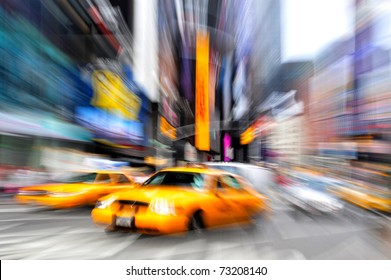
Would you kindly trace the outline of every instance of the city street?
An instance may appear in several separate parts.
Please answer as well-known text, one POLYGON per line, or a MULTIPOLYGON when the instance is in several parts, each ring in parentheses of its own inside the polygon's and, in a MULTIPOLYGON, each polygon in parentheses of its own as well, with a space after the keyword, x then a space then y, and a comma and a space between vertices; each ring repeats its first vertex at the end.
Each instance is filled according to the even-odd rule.
POLYGON ((273 211, 271 216, 263 220, 258 220, 256 226, 247 228, 241 227, 208 231, 201 235, 169 236, 147 236, 134 233, 119 232, 115 233, 105 233, 103 228, 93 225, 90 216, 91 208, 82 208, 66 210, 33 210, 29 207, 13 204, 12 198, 2 196, 0 202, 0 259, 90 259, 94 260, 103 259, 228 259, 300 260, 307 259, 327 260, 332 259, 391 259, 391 221, 386 217, 380 217, 374 214, 350 207, 339 217, 310 217, 302 213, 294 212, 275 196, 272 203, 273 211))

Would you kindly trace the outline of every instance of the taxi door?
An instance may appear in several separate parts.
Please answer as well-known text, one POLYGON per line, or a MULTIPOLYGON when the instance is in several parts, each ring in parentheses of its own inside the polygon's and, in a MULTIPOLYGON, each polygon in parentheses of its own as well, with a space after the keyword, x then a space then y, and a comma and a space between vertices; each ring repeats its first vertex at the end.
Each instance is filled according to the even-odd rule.
POLYGON ((215 194, 216 198, 216 202, 215 207, 220 213, 221 219, 219 222, 221 224, 230 224, 243 221, 243 219, 245 216, 245 209, 241 204, 241 200, 243 199, 242 195, 238 188, 238 183, 234 177, 229 175, 222 175, 218 177, 215 194))

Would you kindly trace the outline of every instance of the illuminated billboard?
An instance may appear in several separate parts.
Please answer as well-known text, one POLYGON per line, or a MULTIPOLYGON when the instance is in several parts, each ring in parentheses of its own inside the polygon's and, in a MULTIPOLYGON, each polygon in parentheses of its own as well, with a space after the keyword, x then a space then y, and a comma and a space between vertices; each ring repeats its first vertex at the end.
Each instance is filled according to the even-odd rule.
POLYGON ((93 132, 94 134, 94 138, 101 139, 105 139, 114 143, 125 145, 131 144, 132 145, 144 145, 144 128, 142 122, 127 120, 101 109, 92 107, 78 107, 76 110, 76 121, 93 132))
POLYGON ((95 70, 91 75, 91 80, 93 91, 93 96, 86 105, 75 107, 75 118, 77 122, 92 131, 95 139, 108 141, 114 144, 118 144, 126 146, 133 145, 145 146, 146 142, 143 123, 139 121, 139 116, 142 106, 141 98, 133 92, 127 84, 127 80, 117 73, 107 70, 95 70))
POLYGON ((224 136, 223 141, 224 148, 223 146, 224 151, 223 160, 226 161, 231 161, 233 158, 233 154, 232 139, 230 135, 226 133, 224 136))
POLYGON ((253 125, 249 127, 240 135, 240 144, 242 145, 246 145, 250 143, 254 140, 254 134, 255 130, 253 125))
POLYGON ((206 32, 198 32, 196 42, 196 96, 195 113, 196 111, 195 120, 195 145, 199 150, 210 151, 209 117, 209 34, 206 32))
POLYGON ((160 132, 172 140, 176 140, 176 128, 171 125, 165 118, 161 116, 160 119, 160 132))
POLYGON ((97 70, 92 75, 92 83, 94 91, 94 96, 90 103, 95 107, 101 108, 111 113, 122 115, 124 119, 132 120, 136 120, 141 107, 141 99, 135 94, 127 88, 120 76, 112 72, 105 70, 97 70))

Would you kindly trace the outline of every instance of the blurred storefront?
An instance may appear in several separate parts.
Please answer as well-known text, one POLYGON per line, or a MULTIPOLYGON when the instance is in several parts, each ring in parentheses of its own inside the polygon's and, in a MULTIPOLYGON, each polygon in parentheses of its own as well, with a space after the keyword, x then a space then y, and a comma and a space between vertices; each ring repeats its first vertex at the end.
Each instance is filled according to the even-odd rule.
MULTIPOLYGON (((91 148, 91 132, 73 123, 73 109, 79 95, 81 95, 77 77, 79 73, 74 62, 46 37, 41 32, 35 24, 37 19, 35 14, 22 7, 19 1, 0 6, 0 29, 2 40, 0 40, 0 53, 2 64, 2 74, 0 80, 0 165, 31 169, 46 169, 53 166, 48 166, 44 161, 44 147, 64 148, 76 151, 85 151, 91 148)), ((36 2, 29 3, 34 6, 36 2)))

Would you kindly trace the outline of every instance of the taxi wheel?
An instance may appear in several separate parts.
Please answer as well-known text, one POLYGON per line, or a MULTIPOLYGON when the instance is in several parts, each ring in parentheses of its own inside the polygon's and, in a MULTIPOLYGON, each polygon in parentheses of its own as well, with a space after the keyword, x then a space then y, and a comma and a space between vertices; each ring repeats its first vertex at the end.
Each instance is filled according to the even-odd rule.
POLYGON ((201 211, 197 211, 197 212, 193 214, 190 220, 188 227, 188 231, 196 234, 200 234, 202 233, 204 228, 204 224, 202 218, 202 213, 201 211))
POLYGON ((105 228, 105 233, 108 234, 112 234, 117 232, 118 231, 116 227, 112 225, 109 225, 109 226, 105 228))

